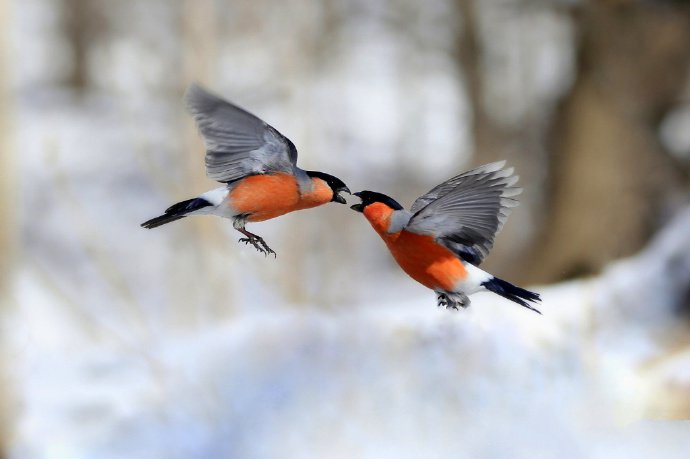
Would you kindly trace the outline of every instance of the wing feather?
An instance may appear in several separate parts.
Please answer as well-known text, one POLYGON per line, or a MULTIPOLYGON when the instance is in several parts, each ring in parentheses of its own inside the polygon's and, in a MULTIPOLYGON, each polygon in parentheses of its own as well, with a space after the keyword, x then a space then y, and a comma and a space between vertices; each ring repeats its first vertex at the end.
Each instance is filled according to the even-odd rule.
POLYGON ((188 109, 194 118, 205 143, 206 149, 206 168, 208 177, 220 182, 231 182, 248 175, 278 172, 293 173, 297 157, 297 151, 293 143, 275 129, 254 115, 208 92, 197 84, 192 84, 188 89, 185 97, 188 109))
POLYGON ((521 193, 521 188, 515 186, 519 176, 513 175, 513 168, 503 169, 505 161, 485 165, 456 176, 437 186, 416 200, 411 209, 413 213, 406 230, 420 234, 433 235, 440 242, 473 264, 479 264, 487 255, 492 246, 496 235, 505 222, 512 208, 519 204, 515 197, 521 193))

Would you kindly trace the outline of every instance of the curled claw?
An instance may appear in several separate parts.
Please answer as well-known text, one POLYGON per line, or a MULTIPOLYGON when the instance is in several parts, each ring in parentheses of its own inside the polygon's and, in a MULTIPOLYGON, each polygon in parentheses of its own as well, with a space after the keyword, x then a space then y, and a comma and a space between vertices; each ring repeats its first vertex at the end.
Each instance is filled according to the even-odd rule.
POLYGON ((258 242, 260 243, 264 250, 265 255, 272 254, 274 255, 274 258, 278 258, 276 252, 271 249, 261 237, 258 237, 258 242))
POLYGON ((237 241, 246 244, 247 245, 251 244, 258 251, 263 253, 265 252, 263 248, 252 238, 241 238, 237 241))
POLYGON ((271 249, 260 236, 252 236, 241 238, 237 241, 243 243, 247 245, 251 244, 255 249, 266 256, 273 254, 275 259, 277 257, 276 252, 271 249))
POLYGON ((266 256, 273 254, 275 259, 277 257, 276 252, 271 249, 266 243, 263 238, 248 231, 242 226, 236 226, 236 229, 247 237, 240 238, 238 242, 241 242, 246 244, 250 244, 258 251, 266 256))
POLYGON ((446 295, 444 294, 438 294, 437 297, 437 307, 441 307, 446 306, 444 307, 448 308, 448 299, 446 295))

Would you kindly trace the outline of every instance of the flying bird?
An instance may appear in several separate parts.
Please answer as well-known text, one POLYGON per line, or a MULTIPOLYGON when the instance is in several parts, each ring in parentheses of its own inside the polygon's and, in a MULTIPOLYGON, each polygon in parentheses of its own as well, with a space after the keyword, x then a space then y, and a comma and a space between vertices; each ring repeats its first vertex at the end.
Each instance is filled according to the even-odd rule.
POLYGON ((373 228, 378 233, 401 268, 411 277, 436 293, 438 305, 456 309, 469 306, 470 302, 468 295, 481 291, 490 291, 541 314, 531 303, 541 301, 539 294, 523 289, 483 271, 478 267, 493 246, 495 236, 509 215, 510 209, 519 203, 515 198, 523 189, 514 186, 518 179, 513 173, 513 168, 503 169, 505 161, 485 165, 463 173, 444 182, 417 199, 408 212, 392 198, 377 192, 364 190, 353 194, 361 199, 361 203, 350 206, 353 210, 363 213, 373 228))
POLYGON ((345 198, 338 193, 351 193, 346 185, 336 177, 322 172, 301 170, 296 164, 298 154, 295 145, 273 127, 243 109, 220 98, 193 83, 186 93, 186 104, 196 123, 206 146, 205 164, 207 176, 225 185, 202 194, 197 197, 176 203, 167 209, 164 214, 142 223, 142 227, 151 229, 193 215, 215 215, 231 219, 235 229, 244 235, 239 241, 251 245, 265 255, 276 254, 261 237, 248 231, 244 226, 249 222, 260 222, 298 210, 310 208, 333 202, 345 204, 345 198))

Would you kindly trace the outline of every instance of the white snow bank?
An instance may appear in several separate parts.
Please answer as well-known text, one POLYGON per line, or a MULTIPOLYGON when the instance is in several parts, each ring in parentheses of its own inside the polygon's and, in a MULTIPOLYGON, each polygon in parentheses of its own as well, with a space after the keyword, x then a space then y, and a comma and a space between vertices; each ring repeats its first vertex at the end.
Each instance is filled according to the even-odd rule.
MULTIPOLYGON (((171 337, 147 349, 95 348, 73 356, 45 355, 26 368, 26 408, 18 457, 185 457, 497 457, 647 457, 644 447, 663 431, 667 439, 660 452, 672 453, 690 445, 690 437, 667 433, 663 425, 620 427, 614 416, 623 406, 608 395, 608 384, 628 395, 639 381, 630 378, 632 371, 618 373, 593 371, 579 333, 556 339, 552 328, 526 324, 547 320, 536 315, 496 321, 480 313, 454 314, 429 308, 421 300, 417 312, 400 315, 390 308, 373 314, 363 310, 335 315, 316 313, 261 316, 238 320, 202 334, 171 337)), ((479 300, 476 308, 494 306, 479 300)))
MULTIPOLYGON (((690 447, 690 423, 642 421, 651 400, 658 396, 659 380, 640 371, 641 365, 665 352, 657 335, 673 323, 673 306, 686 284, 690 254, 684 237, 690 227, 690 213, 681 214, 640 256, 616 264, 598 278, 541 289, 543 317, 489 294, 474 295, 472 308, 457 313, 435 308, 431 293, 399 304, 371 307, 365 304, 335 312, 306 311, 244 316, 198 333, 180 334, 136 343, 100 345, 70 354, 32 351, 27 345, 20 377, 25 405, 14 457, 175 458, 296 458, 475 457, 490 458, 579 457, 608 458, 685 457, 690 447)), ((673 379, 687 371, 688 360, 675 360, 673 379)))

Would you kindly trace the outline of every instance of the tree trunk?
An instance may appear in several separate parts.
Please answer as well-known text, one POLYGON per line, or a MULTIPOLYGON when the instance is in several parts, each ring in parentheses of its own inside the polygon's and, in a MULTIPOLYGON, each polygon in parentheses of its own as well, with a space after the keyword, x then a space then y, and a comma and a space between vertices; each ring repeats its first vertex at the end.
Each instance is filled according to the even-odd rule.
MULTIPOLYGON (((16 200, 14 177, 16 177, 11 144, 12 134, 10 112, 12 106, 7 71, 12 68, 9 54, 8 33, 10 21, 9 0, 0 0, 0 102, 0 180, 0 220, 2 224, 0 231, 0 297, 0 326, 5 323, 11 307, 13 272, 16 259, 15 249, 16 245, 16 236, 15 213, 13 207, 16 200)), ((14 407, 9 365, 10 359, 7 358, 7 344, 4 333, 0 338, 0 459, 7 457, 9 440, 11 436, 14 407)))
POLYGON ((666 200, 682 179, 669 155, 664 151, 657 138, 657 126, 662 116, 676 102, 687 77, 690 49, 690 16, 688 8, 635 2, 592 2, 587 3, 575 13, 574 19, 580 35, 577 76, 571 91, 562 102, 554 124, 548 206, 541 237, 537 238, 526 281, 549 282, 596 272, 610 260, 632 254, 641 248, 660 221, 666 200))
MULTIPOLYGON (((544 155, 539 133, 544 122, 537 117, 523 119, 521 123, 508 126, 494 119, 489 112, 486 101, 487 81, 485 57, 487 53, 486 47, 482 40, 482 34, 479 9, 481 4, 478 0, 455 0, 455 6, 461 25, 455 40, 455 60, 464 79, 464 90, 472 112, 471 127, 473 150, 472 167, 505 159, 510 167, 514 167, 521 178, 521 185, 537 183, 544 155)), ((525 247, 530 243, 532 234, 526 229, 531 227, 532 216, 530 210, 534 211, 541 203, 535 191, 537 186, 530 186, 528 191, 519 198, 524 205, 510 217, 510 223, 499 233, 491 255, 482 266, 499 276, 515 279, 523 273, 525 247)))
POLYGON ((72 64, 71 71, 65 82, 66 85, 78 91, 85 91, 90 84, 88 51, 94 40, 103 33, 107 23, 100 12, 105 5, 91 0, 63 0, 63 6, 62 11, 64 32, 72 51, 72 64))

